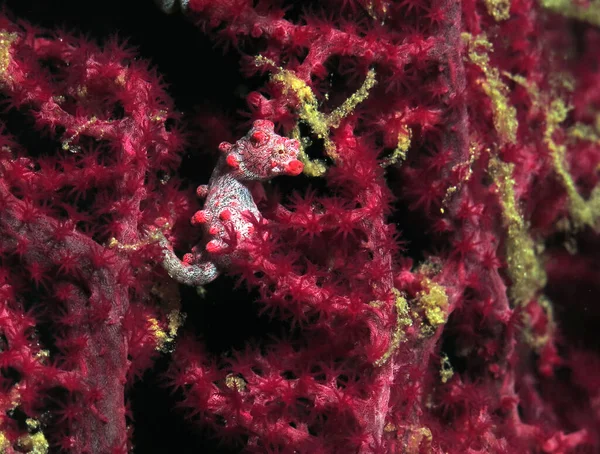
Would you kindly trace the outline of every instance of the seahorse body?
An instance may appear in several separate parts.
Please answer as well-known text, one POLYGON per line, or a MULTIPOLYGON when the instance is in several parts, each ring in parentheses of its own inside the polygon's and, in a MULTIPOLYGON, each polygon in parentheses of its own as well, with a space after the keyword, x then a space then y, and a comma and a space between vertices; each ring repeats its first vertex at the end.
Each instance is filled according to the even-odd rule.
POLYGON ((205 198, 204 209, 195 213, 191 220, 192 224, 202 226, 205 234, 202 242, 196 246, 181 260, 174 254, 166 238, 162 237, 159 242, 163 248, 163 266, 172 278, 182 283, 197 286, 211 282, 219 275, 220 271, 228 267, 245 240, 252 234, 254 227, 248 219, 249 215, 257 219, 261 217, 252 194, 252 189, 258 184, 279 175, 299 175, 303 169, 303 164, 298 160, 299 144, 297 140, 286 138, 275 134, 273 122, 265 120, 256 120, 248 134, 233 144, 223 142, 218 146, 222 154, 208 184, 199 186, 197 192, 199 196, 205 198), (235 246, 231 246, 232 238, 235 246))

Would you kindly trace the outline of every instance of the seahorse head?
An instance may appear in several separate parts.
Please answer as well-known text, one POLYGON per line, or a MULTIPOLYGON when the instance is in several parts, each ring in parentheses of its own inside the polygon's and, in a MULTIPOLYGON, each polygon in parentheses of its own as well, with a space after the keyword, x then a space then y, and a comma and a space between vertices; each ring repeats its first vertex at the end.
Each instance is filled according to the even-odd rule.
POLYGON ((240 139, 234 145, 224 142, 220 144, 219 149, 226 154, 225 162, 239 180, 267 180, 279 175, 288 175, 295 176, 300 174, 303 170, 303 164, 298 159, 300 148, 298 141, 275 134, 273 122, 266 120, 256 120, 247 135, 240 139))

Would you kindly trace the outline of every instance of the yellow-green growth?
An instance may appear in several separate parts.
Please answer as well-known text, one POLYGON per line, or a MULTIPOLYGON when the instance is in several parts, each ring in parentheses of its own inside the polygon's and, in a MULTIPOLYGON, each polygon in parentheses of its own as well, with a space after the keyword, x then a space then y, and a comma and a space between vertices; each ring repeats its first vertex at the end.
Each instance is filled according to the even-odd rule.
POLYGON ((440 378, 442 383, 447 383, 447 381, 451 379, 454 374, 451 364, 447 355, 442 353, 440 364, 440 378))
MULTIPOLYGON (((396 326, 389 346, 387 350, 374 364, 378 367, 384 365, 397 349, 404 338, 404 329, 407 327, 412 325, 412 320, 409 314, 408 302, 398 289, 391 288, 395 298, 396 318, 396 326)), ((375 305, 382 304, 378 300, 370 304, 375 305)))
POLYGON ((600 145, 600 137, 597 132, 595 127, 581 123, 576 123, 568 129, 567 133, 569 137, 578 140, 592 142, 596 144, 596 145, 600 145))
POLYGON ((93 124, 98 121, 97 117, 92 116, 88 121, 81 125, 76 128, 74 134, 65 140, 62 144, 62 149, 66 151, 78 152, 80 151, 78 147, 74 147, 71 145, 74 140, 89 126, 93 124))
POLYGON ((155 337, 156 343, 156 350, 166 353, 170 350, 168 347, 175 339, 178 331, 185 321, 185 315, 177 310, 173 310, 167 315, 168 323, 167 331, 162 329, 157 319, 153 318, 148 318, 149 325, 149 329, 155 337))
POLYGON ((312 159, 307 155, 303 149, 299 154, 298 158, 304 165, 303 173, 310 177, 319 177, 325 174, 327 170, 327 165, 323 160, 317 159, 312 159))
POLYGON ((431 448, 432 440, 433 439, 431 430, 427 427, 415 427, 410 429, 410 435, 408 439, 405 452, 408 454, 417 454, 421 452, 432 452, 431 448))
POLYGON ((546 116, 546 127, 544 133, 544 141, 550 152, 554 168, 560 178, 561 182, 567 193, 569 201, 569 209, 574 229, 580 229, 586 226, 593 228, 598 228, 597 222, 600 217, 600 186, 594 188, 589 200, 585 201, 578 192, 574 181, 567 168, 566 155, 566 145, 557 143, 554 139, 554 134, 559 128, 559 124, 566 119, 569 109, 565 103, 559 99, 555 99, 551 103, 546 116))
POLYGON ((366 2, 364 6, 367 12, 371 18, 377 21, 380 21, 381 25, 383 25, 388 11, 388 3, 392 3, 388 0, 380 1, 371 0, 366 2))
POLYGON ((28 430, 35 433, 28 434, 20 437, 16 442, 16 446, 20 452, 25 452, 29 454, 47 454, 49 448, 49 444, 40 428, 39 422, 33 419, 29 418, 25 420, 28 430))
MULTIPOLYGON (((541 93, 535 84, 528 81, 521 76, 507 76, 526 88, 532 100, 534 107, 545 109, 546 123, 543 138, 545 144, 550 152, 553 166, 561 182, 567 193, 569 201, 569 210, 574 230, 587 226, 596 229, 600 228, 598 224, 600 217, 600 187, 596 187, 587 201, 578 193, 575 183, 567 168, 566 153, 567 149, 566 145, 557 143, 554 137, 555 133, 560 130, 560 124, 567 118, 569 107, 560 98, 552 99, 548 93, 541 93)), ((600 144, 600 116, 598 116, 598 125, 591 126, 577 123, 566 131, 567 137, 576 140, 585 140, 600 144)), ((574 89, 574 82, 569 74, 564 72, 555 76, 553 84, 556 90, 564 89, 570 91, 574 89)))
POLYGON ((484 0, 488 14, 490 14, 496 21, 500 21, 508 19, 510 15, 511 0, 484 0))
POLYGON ((28 454, 46 454, 49 448, 49 444, 44 435, 41 431, 36 433, 28 436, 29 442, 32 447, 28 454))
POLYGON ((6 436, 3 432, 0 432, 0 454, 4 454, 7 450, 7 449, 10 444, 10 443, 6 436))
MULTIPOLYGON (((442 202, 442 206, 447 206, 451 198, 459 189, 463 185, 469 181, 473 173, 473 164, 479 155, 479 145, 475 143, 471 143, 469 150, 469 159, 468 161, 457 164, 452 167, 452 172, 459 172, 462 168, 466 168, 467 172, 464 178, 455 185, 449 187, 446 191, 446 193, 442 202)), ((446 211, 443 207, 440 210, 442 214, 446 211)))
POLYGON ((44 349, 40 350, 34 356, 43 364, 45 364, 50 357, 50 353, 49 350, 42 350, 44 349))
POLYGON ((381 164, 382 167, 387 167, 396 164, 399 160, 404 161, 411 144, 412 134, 412 130, 406 126, 403 126, 401 131, 398 134, 398 140, 397 145, 393 152, 390 156, 383 160, 381 164))
POLYGON ((367 98, 372 87, 376 84, 375 72, 372 68, 367 73, 366 77, 361 87, 352 95, 343 102, 341 106, 333 110, 330 114, 326 115, 326 121, 328 128, 335 128, 339 127, 341 120, 350 114, 356 107, 359 104, 367 98))
POLYGON ((324 175, 327 170, 326 164, 323 160, 317 159, 310 159, 304 150, 312 143, 309 137, 301 137, 298 125, 292 130, 292 137, 298 140, 301 145, 298 159, 303 162, 304 166, 303 173, 310 177, 318 177, 324 175))
MULTIPOLYGON (((319 103, 311 88, 306 83, 292 72, 281 67, 277 67, 273 61, 259 55, 255 60, 257 65, 267 64, 276 68, 271 80, 282 84, 285 93, 292 92, 299 102, 298 115, 300 120, 308 124, 312 131, 318 138, 323 140, 325 153, 334 161, 337 157, 335 145, 330 138, 330 129, 339 127, 341 120, 350 114, 356 106, 367 98, 370 90, 376 83, 374 70, 369 70, 362 86, 341 105, 328 114, 319 111, 319 103)), ((311 176, 322 176, 326 170, 324 162, 319 160, 311 161, 304 151, 307 143, 301 140, 302 150, 298 158, 305 164, 304 173, 311 176)), ((293 135, 299 138, 299 131, 297 126, 293 135)))
POLYGON ((462 33, 463 40, 468 46, 468 56, 471 62, 480 68, 485 77, 479 81, 481 88, 491 100, 493 116, 494 126, 500 138, 503 143, 515 143, 517 134, 518 124, 516 116, 516 109, 509 104, 508 97, 509 90, 506 85, 502 82, 498 69, 490 65, 489 53, 493 51, 493 46, 487 39, 485 35, 473 36, 468 33, 462 33))
POLYGON ((448 299, 446 292, 442 286, 425 277, 421 282, 423 289, 417 295, 418 306, 422 309, 429 324, 434 328, 445 323, 447 319, 448 299))
POLYGON ((226 386, 230 389, 234 389, 238 391, 245 391, 247 386, 247 384, 245 380, 241 377, 233 374, 228 374, 226 377, 225 382, 226 386))
POLYGON ((7 70, 10 63, 10 49, 14 41, 17 39, 18 35, 15 33, 10 33, 5 30, 0 30, 0 80, 4 79, 6 78, 5 74, 7 70))
POLYGON ((540 0, 541 5, 545 8, 551 11, 565 16, 571 18, 577 19, 600 27, 600 0, 590 0, 587 6, 580 4, 573 0, 540 0))
POLYGON ((507 271, 512 283, 510 290, 511 299, 517 304, 527 304, 546 283, 546 275, 537 255, 535 245, 528 232, 527 226, 519 210, 514 188, 514 181, 512 176, 514 165, 510 163, 505 163, 494 156, 490 158, 489 171, 496 183, 502 208, 503 221, 507 230, 506 249, 507 271))

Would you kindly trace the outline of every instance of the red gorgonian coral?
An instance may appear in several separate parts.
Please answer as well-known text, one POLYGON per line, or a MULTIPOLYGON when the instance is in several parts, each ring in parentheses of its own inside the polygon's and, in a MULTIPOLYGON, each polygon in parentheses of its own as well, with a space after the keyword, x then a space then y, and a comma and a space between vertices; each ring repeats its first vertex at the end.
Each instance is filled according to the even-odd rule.
MULTIPOLYGON (((440 0, 287 2, 278 0, 158 1, 163 10, 180 14, 162 18, 148 1, 135 4, 135 16, 146 10, 177 50, 171 87, 117 39, 105 37, 103 45, 60 31, 46 31, 5 13, 0 18, 0 91, 3 101, 0 162, 0 449, 4 452, 165 452, 143 421, 165 418, 158 403, 140 403, 139 383, 165 383, 172 393, 165 408, 183 407, 189 430, 205 430, 235 452, 282 453, 547 453, 596 452, 600 447, 600 363, 597 298, 600 293, 600 65, 595 52, 600 39, 598 2, 498 0, 440 0), (204 213, 218 213, 223 231, 194 228, 203 219, 193 189, 209 183, 222 141, 262 142, 258 129, 288 152, 278 179, 205 200, 204 213), (173 280, 161 265, 166 254, 179 267, 194 266, 201 255, 198 248, 218 233, 221 243, 244 244, 217 265, 226 274, 197 291, 173 280), (181 37, 211 40, 225 56, 181 37), (216 204, 245 208, 233 217, 216 204), (200 81, 203 76, 223 79, 206 89, 200 81), (183 73, 194 81, 184 90, 177 87, 183 73), (201 92, 196 110, 186 99, 201 92)), ((180 452, 207 450, 190 434, 180 452)), ((183 278, 167 262, 165 269, 185 284, 205 283, 183 278)), ((228 167, 232 169, 248 156, 240 154, 228 167)))

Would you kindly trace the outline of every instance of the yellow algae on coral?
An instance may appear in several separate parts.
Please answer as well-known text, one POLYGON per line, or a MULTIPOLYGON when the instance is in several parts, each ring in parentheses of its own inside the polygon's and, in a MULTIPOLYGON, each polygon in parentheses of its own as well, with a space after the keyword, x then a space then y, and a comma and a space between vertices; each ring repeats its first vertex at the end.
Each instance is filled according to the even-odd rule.
POLYGON ((404 125, 401 130, 398 134, 397 145, 396 147, 390 156, 383 160, 381 164, 382 167, 387 167, 395 164, 399 161, 404 161, 411 144, 412 138, 412 130, 408 127, 404 125))
POLYGON ((563 186, 567 193, 569 201, 569 210, 573 224, 573 227, 577 230, 587 226, 593 228, 598 228, 597 222, 600 217, 600 186, 595 187, 588 201, 584 200, 578 192, 574 181, 567 168, 566 157, 566 146, 555 141, 554 136, 555 132, 559 130, 559 126, 567 117, 569 109, 567 105, 560 99, 555 99, 550 104, 546 117, 546 127, 544 133, 544 141, 551 155, 553 166, 559 177, 563 186))
POLYGON ((14 41, 17 39, 18 35, 15 33, 10 33, 5 30, 0 30, 0 80, 6 78, 6 72, 9 66, 10 62, 10 49, 14 41))
POLYGON ((388 10, 390 1, 385 1, 379 0, 377 1, 371 0, 365 3, 365 8, 370 17, 375 20, 380 22, 382 26, 385 22, 386 17, 388 10))
POLYGON ((485 77, 478 82, 482 89, 490 99, 492 105, 492 109, 494 126, 500 138, 503 143, 516 143, 516 138, 518 126, 515 107, 510 105, 508 99, 509 88, 502 82, 498 69, 490 65, 489 53, 493 51, 493 46, 484 35, 474 36, 468 33, 462 33, 463 40, 468 46, 468 56, 471 62, 480 68, 485 77))
POLYGON ((418 305, 423 311, 427 320, 431 326, 435 328, 445 323, 447 319, 448 297, 444 289, 441 285, 434 282, 428 278, 424 278, 422 282, 423 290, 418 293, 417 298, 418 305))
POLYGON ((442 383, 447 383, 454 374, 454 370, 453 372, 452 366, 448 357, 446 354, 442 354, 440 365, 440 378, 442 383))
POLYGON ((494 156, 490 158, 489 169, 490 174, 495 180, 500 198, 502 209, 503 220, 507 230, 506 249, 507 271, 512 283, 509 293, 513 301, 517 304, 525 304, 531 300, 539 290, 545 286, 546 280, 546 275, 538 257, 535 244, 528 231, 527 226, 520 212, 514 189, 514 182, 512 175, 514 165, 502 161, 494 156))
POLYGON ((5 453, 10 443, 6 436, 3 432, 0 432, 0 453, 5 453))
POLYGON ((333 110, 331 113, 326 116, 326 121, 329 128, 335 128, 339 127, 341 120, 353 112, 357 105, 366 100, 372 87, 376 84, 375 72, 372 68, 367 73, 364 81, 360 88, 342 103, 342 105, 333 110))
MULTIPOLYGON (((397 349, 404 337, 404 329, 407 327, 412 325, 412 320, 409 314, 408 303, 406 299, 398 289, 392 287, 391 291, 393 292, 395 298, 396 318, 396 324, 392 338, 392 340, 387 350, 374 364, 378 367, 384 365, 397 349)), ((369 304, 377 306, 383 303, 380 301, 374 301, 369 304)))
POLYGON ((406 451, 407 454, 417 454, 421 452, 431 452, 431 445, 433 437, 430 429, 426 427, 416 427, 411 429, 410 433, 411 432, 407 442, 406 451), (425 446, 421 445, 425 444, 425 446))
POLYGON ((573 0, 540 0, 541 6, 551 11, 567 17, 577 19, 600 27, 600 0, 590 0, 588 4, 586 5, 573 0))
POLYGON ((29 454, 47 454, 49 448, 49 444, 43 433, 40 429, 39 421, 29 418, 25 420, 28 430, 36 433, 33 433, 22 436, 17 440, 16 445, 20 452, 25 452, 29 454))
POLYGON ((168 344, 174 341, 175 338, 179 329, 183 324, 185 320, 185 315, 177 310, 172 310, 167 316, 168 322, 167 331, 162 329, 157 319, 152 317, 148 318, 149 328, 156 340, 156 350, 165 353, 169 351, 168 344))
MULTIPOLYGON (((558 143, 555 138, 555 133, 561 130, 560 125, 566 119, 570 109, 562 99, 558 98, 553 99, 549 93, 541 93, 535 84, 520 76, 506 75, 513 80, 526 88, 532 100, 534 107, 545 110, 546 124, 543 135, 543 141, 550 153, 553 167, 567 193, 569 201, 569 211, 574 229, 578 230, 587 226, 596 230, 600 228, 598 224, 600 217, 600 187, 595 187, 587 201, 579 194, 575 183, 568 169, 566 158, 567 148, 565 144, 558 143)), ((580 123, 576 123, 566 131, 567 138, 578 140, 584 140, 600 144, 600 129, 598 125, 591 126, 580 123)), ((555 76, 553 85, 558 89, 564 89, 570 91, 574 88, 574 83, 568 73, 562 73, 555 76)))
POLYGON ((226 386, 230 389, 235 389, 239 391, 245 391, 247 385, 246 381, 242 378, 236 375, 232 374, 228 374, 226 377, 225 382, 226 386))
MULTIPOLYGON (((469 157, 468 161, 458 163, 452 167, 452 172, 459 172, 463 169, 466 169, 466 174, 458 183, 447 188, 442 204, 443 206, 447 206, 451 198, 460 188, 462 186, 470 180, 473 173, 473 165, 479 155, 479 146, 475 143, 471 143, 469 150, 469 157)), ((441 213, 445 212, 444 208, 440 208, 441 213)))
POLYGON ((510 15, 511 0, 484 0, 488 14, 490 14, 496 21, 500 21, 508 19, 510 15))
POLYGON ((166 332, 162 330, 158 321, 156 318, 152 317, 148 319, 149 325, 149 329, 154 335, 157 342, 157 349, 160 350, 160 346, 165 343, 168 336, 166 332))
POLYGON ((597 144, 595 145, 600 145, 600 137, 597 132, 594 126, 584 124, 580 122, 576 123, 567 130, 568 137, 579 140, 591 142, 597 144))

